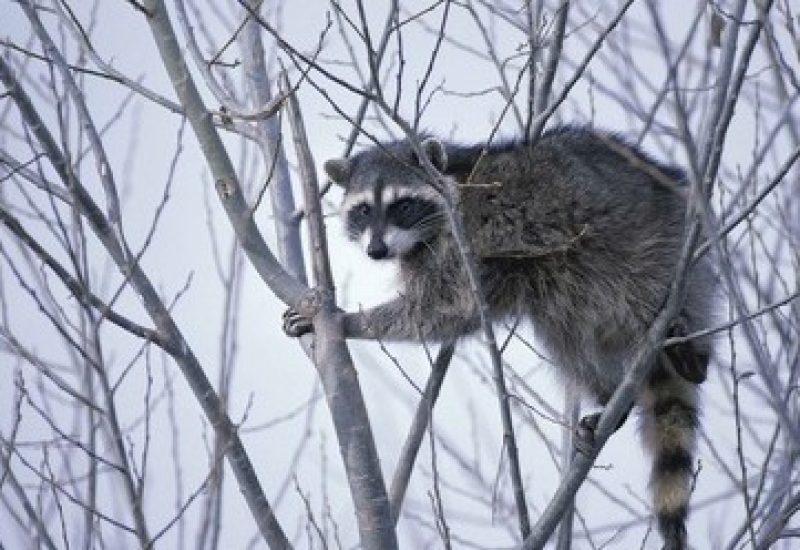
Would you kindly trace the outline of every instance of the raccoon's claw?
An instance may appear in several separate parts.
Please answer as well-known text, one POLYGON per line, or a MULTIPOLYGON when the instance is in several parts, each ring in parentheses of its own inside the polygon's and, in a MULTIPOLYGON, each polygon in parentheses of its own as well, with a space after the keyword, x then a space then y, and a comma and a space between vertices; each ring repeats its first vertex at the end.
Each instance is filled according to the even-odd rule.
MULTIPOLYGON (((600 419, 601 413, 597 412, 581 418, 575 431, 575 436, 574 447, 577 452, 588 456, 594 447, 595 441, 595 433, 600 419)), ((630 408, 622 417, 616 427, 615 432, 623 426, 629 416, 630 408)))
POLYGON ((283 314, 283 322, 282 327, 285 334, 291 337, 299 337, 308 333, 313 332, 313 325, 311 319, 303 315, 293 308, 289 307, 283 314))
POLYGON ((586 455, 590 455, 595 443, 595 433, 601 413, 598 412, 582 417, 579 422, 575 430, 574 448, 579 453, 586 455))

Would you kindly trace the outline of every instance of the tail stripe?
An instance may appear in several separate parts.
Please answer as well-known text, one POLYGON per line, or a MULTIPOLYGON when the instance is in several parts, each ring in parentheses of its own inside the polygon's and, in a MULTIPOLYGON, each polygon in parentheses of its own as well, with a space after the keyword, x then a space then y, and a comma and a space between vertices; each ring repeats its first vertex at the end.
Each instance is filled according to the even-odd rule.
POLYGON ((653 465, 653 476, 659 476, 681 473, 692 472, 693 461, 691 453, 685 449, 679 448, 668 450, 662 451, 656 458, 653 465))
POLYGON ((662 550, 684 550, 686 547, 686 542, 687 534, 685 525, 685 521, 687 516, 687 508, 684 506, 668 514, 659 514, 658 518, 659 528, 664 538, 664 546, 662 550))
POLYGON ((696 426, 698 422, 697 415, 697 408, 687 403, 679 397, 664 397, 654 404, 653 409, 653 413, 656 417, 660 417, 672 413, 673 411, 684 416, 686 421, 691 421, 692 425, 696 426))

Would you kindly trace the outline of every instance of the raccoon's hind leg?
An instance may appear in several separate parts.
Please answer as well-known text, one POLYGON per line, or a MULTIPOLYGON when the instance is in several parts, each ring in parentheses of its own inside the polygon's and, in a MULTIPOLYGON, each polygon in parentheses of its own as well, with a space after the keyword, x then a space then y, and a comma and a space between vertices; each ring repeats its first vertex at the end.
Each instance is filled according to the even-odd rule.
POLYGON ((666 550, 682 550, 686 548, 687 533, 685 525, 694 477, 693 463, 698 419, 697 397, 698 386, 677 374, 664 360, 664 351, 662 357, 655 366, 639 397, 642 413, 644 439, 653 459, 650 483, 655 513, 666 550))
MULTIPOLYGON (((700 343, 693 341, 684 342, 665 347, 660 358, 675 372, 688 381, 697 384, 704 382, 707 376, 707 370, 710 357, 708 352, 700 343)), ((673 325, 666 336, 671 337, 682 337, 690 334, 685 322, 678 320, 673 325)))

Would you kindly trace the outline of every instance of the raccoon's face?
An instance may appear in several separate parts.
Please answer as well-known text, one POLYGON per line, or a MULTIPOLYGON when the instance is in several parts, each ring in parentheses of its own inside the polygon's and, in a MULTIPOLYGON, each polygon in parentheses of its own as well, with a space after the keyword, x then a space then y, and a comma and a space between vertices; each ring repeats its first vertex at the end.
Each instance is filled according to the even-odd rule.
POLYGON ((439 204, 431 197, 416 193, 413 189, 392 187, 380 187, 352 195, 346 194, 342 208, 347 236, 352 240, 359 242, 368 256, 374 260, 388 259, 402 256, 410 253, 431 240, 441 229, 443 213, 439 204))
MULTIPOLYGON (((341 211, 348 238, 359 243, 370 258, 377 260, 401 257, 409 254, 430 243, 443 230, 444 212, 441 196, 426 182, 415 156, 405 142, 397 142, 366 150, 350 159, 336 159, 325 162, 325 170, 332 181, 344 187, 345 192, 341 211)), ((440 143, 425 141, 426 153, 441 171, 445 167, 444 152, 440 143)))

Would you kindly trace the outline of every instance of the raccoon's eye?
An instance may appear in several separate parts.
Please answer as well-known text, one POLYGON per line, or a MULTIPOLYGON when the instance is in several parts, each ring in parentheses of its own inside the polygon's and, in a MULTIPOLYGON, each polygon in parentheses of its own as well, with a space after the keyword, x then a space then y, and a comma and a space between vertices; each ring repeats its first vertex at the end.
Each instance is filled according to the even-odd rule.
POLYGON ((371 208, 369 204, 362 202, 355 206, 352 210, 354 215, 360 218, 364 218, 368 217, 371 212, 371 208))
POLYGON ((402 198, 395 202, 392 206, 393 210, 398 214, 402 216, 409 214, 412 210, 414 205, 414 201, 410 198, 402 198))
POLYGON ((426 202, 410 197, 406 197, 397 200, 388 206, 387 211, 387 217, 390 223, 398 227, 405 229, 411 229, 428 215, 432 213, 426 202))

